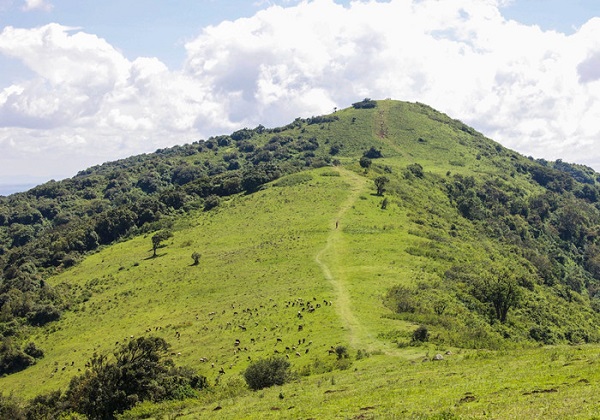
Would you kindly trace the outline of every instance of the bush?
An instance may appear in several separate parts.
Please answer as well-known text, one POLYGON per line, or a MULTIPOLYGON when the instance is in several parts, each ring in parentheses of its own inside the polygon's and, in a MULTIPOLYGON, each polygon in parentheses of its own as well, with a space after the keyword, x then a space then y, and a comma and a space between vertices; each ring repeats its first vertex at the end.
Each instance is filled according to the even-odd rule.
POLYGON ((365 157, 372 159, 382 158, 382 154, 381 151, 372 146, 369 150, 364 152, 363 155, 365 157))
POLYGON ((268 359, 262 359, 250 365, 243 374, 247 384, 253 390, 258 390, 275 385, 282 385, 290 379, 290 373, 289 371, 290 365, 289 361, 282 357, 272 357, 268 359))
POLYGON ((147 400, 157 402, 167 399, 182 399, 194 395, 196 390, 207 386, 206 378, 195 374, 189 368, 175 367, 171 359, 166 358, 170 346, 164 339, 157 337, 141 337, 132 340, 118 348, 112 362, 107 356, 94 354, 89 363, 90 369, 81 375, 73 378, 64 396, 65 407, 93 418, 114 418, 115 413, 120 413, 131 408, 139 402, 147 400))
POLYGON ((413 332, 412 337, 412 341, 416 343, 428 342, 429 338, 429 334, 428 330, 426 326, 421 325, 413 332))
POLYGON ((342 359, 343 358, 348 358, 349 356, 347 348, 344 346, 340 345, 335 348, 335 352, 338 360, 342 359))
POLYGON ((368 98, 366 98, 362 100, 362 101, 354 103, 351 105, 356 109, 363 109, 374 108, 377 106, 377 102, 368 98))
POLYGON ((362 168, 367 169, 371 166, 372 162, 371 159, 368 158, 364 156, 360 158, 359 163, 362 168))
POLYGON ((213 194, 214 195, 210 195, 205 199, 204 204, 204 211, 208 211, 218 206, 220 202, 220 200, 218 196, 213 194))

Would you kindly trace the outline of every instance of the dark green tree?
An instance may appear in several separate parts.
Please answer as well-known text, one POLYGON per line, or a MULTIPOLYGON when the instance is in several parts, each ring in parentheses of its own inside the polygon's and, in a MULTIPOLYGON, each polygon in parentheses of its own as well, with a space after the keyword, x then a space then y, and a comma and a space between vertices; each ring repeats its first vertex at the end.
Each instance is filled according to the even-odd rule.
POLYGON ((156 250, 160 247, 162 242, 169 238, 173 236, 171 232, 169 231, 161 231, 153 235, 151 239, 152 241, 153 258, 157 256, 156 250))
POLYGON ((116 413, 120 413, 145 400, 154 401, 177 398, 182 395, 189 395, 192 390, 206 387, 206 379, 185 368, 175 368, 172 360, 167 357, 169 346, 164 339, 157 337, 140 337, 123 344, 114 354, 114 360, 110 360, 108 356, 95 354, 89 363, 90 369, 82 375, 73 378, 64 396, 65 408, 87 415, 90 419, 113 419, 116 413))
POLYGON ((283 385, 290 378, 290 374, 289 370, 290 366, 290 362, 282 357, 270 357, 272 358, 258 360, 249 366, 244 373, 244 377, 249 387, 254 390, 258 390, 275 385, 283 385))
POLYGON ((389 178, 388 178, 384 176, 380 176, 376 178, 375 178, 374 182, 377 190, 377 194, 378 196, 382 196, 385 191, 385 187, 389 181, 389 178))
POLYGON ((366 170, 369 169, 372 163, 371 159, 370 159, 367 157, 364 156, 360 158, 359 162, 360 166, 366 170))
POLYGON ((199 263, 200 257, 201 259, 201 254, 197 252, 193 252, 191 256, 194 262, 193 265, 198 265, 199 263))
POLYGON ((506 322, 508 313, 510 309, 518 306, 521 296, 521 292, 519 287, 515 278, 507 272, 503 271, 495 275, 487 274, 483 274, 479 280, 472 285, 471 293, 479 300, 483 303, 489 305, 492 319, 496 319, 502 323, 506 322))

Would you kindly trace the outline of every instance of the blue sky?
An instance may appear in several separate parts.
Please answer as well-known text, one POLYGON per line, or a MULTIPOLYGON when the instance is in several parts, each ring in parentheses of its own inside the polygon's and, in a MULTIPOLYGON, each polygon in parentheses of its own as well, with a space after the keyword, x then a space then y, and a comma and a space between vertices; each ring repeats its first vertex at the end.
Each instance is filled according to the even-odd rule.
POLYGON ((425 102, 476 127, 485 134, 522 153, 550 159, 562 158, 590 165, 600 171, 600 160, 595 145, 600 136, 600 18, 600 0, 489 0, 293 1, 185 0, 177 1, 137 0, 114 1, 0 0, 0 195, 19 187, 1 188, 3 184, 37 183, 71 176, 90 165, 232 131, 243 126, 285 124, 297 116, 324 113, 365 96, 425 102), (361 69, 366 59, 378 66, 361 69))

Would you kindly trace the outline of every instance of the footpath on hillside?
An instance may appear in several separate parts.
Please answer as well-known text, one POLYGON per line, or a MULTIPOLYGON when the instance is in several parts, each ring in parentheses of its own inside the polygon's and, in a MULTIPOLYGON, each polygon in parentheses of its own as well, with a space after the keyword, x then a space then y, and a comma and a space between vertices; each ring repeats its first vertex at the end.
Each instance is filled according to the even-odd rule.
POLYGON ((338 167, 336 169, 345 181, 349 182, 349 194, 346 199, 340 206, 331 227, 325 247, 319 251, 315 257, 315 261, 320 267, 326 279, 331 283, 336 295, 335 303, 335 307, 344 326, 348 331, 350 344, 355 348, 361 348, 364 344, 365 338, 369 337, 369 332, 361 325, 360 321, 353 312, 351 298, 347 286, 347 279, 343 278, 342 274, 333 275, 332 270, 337 273, 342 273, 344 270, 336 270, 331 266, 335 261, 335 251, 344 248, 343 237, 343 230, 344 216, 348 210, 352 207, 360 195, 366 188, 366 179, 351 171, 338 167))

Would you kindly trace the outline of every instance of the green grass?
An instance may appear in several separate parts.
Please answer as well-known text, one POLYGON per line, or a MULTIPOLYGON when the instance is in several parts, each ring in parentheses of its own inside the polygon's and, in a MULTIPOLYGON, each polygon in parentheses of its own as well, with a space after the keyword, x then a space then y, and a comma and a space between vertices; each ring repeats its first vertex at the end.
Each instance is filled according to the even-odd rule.
POLYGON ((289 384, 255 392, 241 391, 234 396, 206 395, 198 401, 172 404, 159 407, 148 404, 133 410, 132 415, 160 418, 167 413, 185 418, 243 418, 248 419, 273 418, 466 418, 593 418, 600 407, 600 400, 597 395, 597 385, 599 378, 597 346, 528 349, 516 352, 467 351, 444 356, 444 361, 435 362, 430 360, 437 350, 420 348, 418 354, 407 358, 382 355, 376 355, 357 361, 347 370, 301 378, 289 384))

